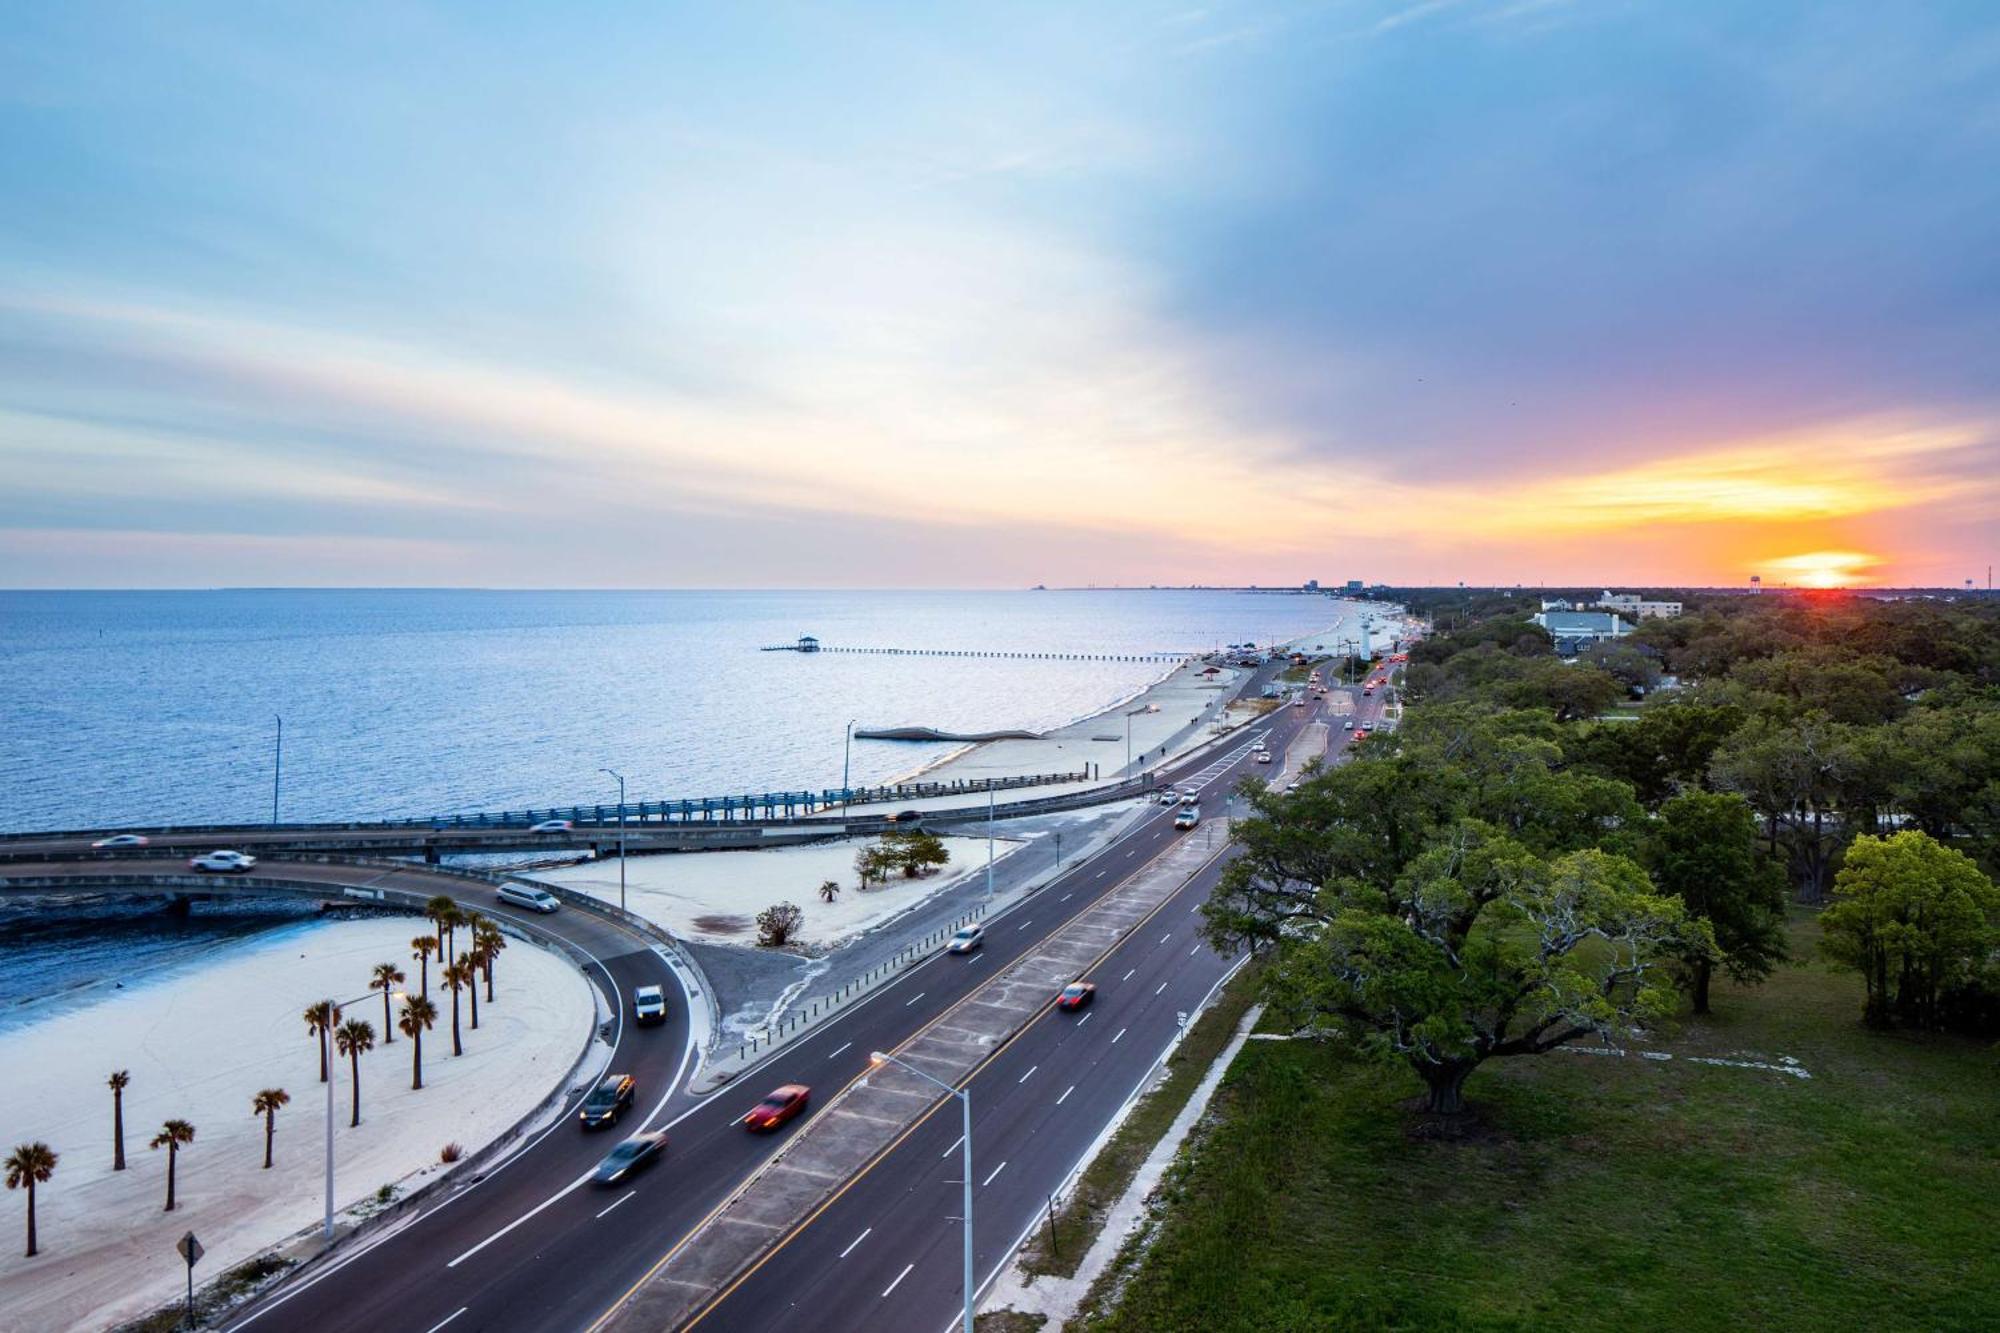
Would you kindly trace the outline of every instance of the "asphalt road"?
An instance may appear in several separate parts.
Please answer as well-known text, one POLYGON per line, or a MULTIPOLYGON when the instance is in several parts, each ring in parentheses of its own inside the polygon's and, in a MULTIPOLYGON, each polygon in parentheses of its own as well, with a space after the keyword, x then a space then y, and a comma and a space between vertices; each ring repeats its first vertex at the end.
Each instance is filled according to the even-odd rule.
MULTIPOLYGON (((1062 875, 990 924, 987 947, 971 958, 936 956, 811 1031, 721 1091, 697 1101, 675 1094, 689 1068, 685 997, 673 971, 642 937, 580 912, 514 919, 565 937, 596 960, 592 969, 627 1011, 632 986, 668 985, 673 1022, 648 1030, 621 1021, 612 1066, 639 1078, 639 1100, 617 1132, 591 1134, 567 1117, 523 1150, 433 1205, 362 1240, 247 1308, 229 1327, 265 1330, 577 1330, 604 1313, 780 1145, 743 1129, 739 1119, 770 1087, 794 1081, 815 1087, 815 1106, 866 1071, 868 1051, 894 1048, 1010 960, 1027 951, 1178 838, 1168 807, 1158 807, 1115 844, 1062 875), (667 1129, 668 1156, 628 1185, 607 1191, 588 1183, 588 1171, 619 1137, 642 1128, 667 1129)), ((1137 932, 1118 950, 1125 967, 1101 971, 1101 996, 1085 1021, 1031 1023, 974 1082, 979 1159, 1003 1168, 982 1189, 982 1250, 997 1266, 1024 1225, 1158 1056, 1179 1010, 1192 1010, 1227 965, 1196 944, 1194 914, 1217 870, 1212 865, 1154 917, 1160 933, 1137 932)), ((884 1300, 897 1300, 893 1326, 937 1312, 940 1326, 958 1303, 957 1231, 940 1232, 936 1208, 910 1207, 929 1222, 906 1231, 870 1212, 885 1187, 914 1198, 934 1184, 914 1144, 938 1133, 934 1114, 889 1158, 867 1173, 729 1296, 745 1312, 706 1320, 717 1328, 757 1328, 788 1317, 795 1296, 769 1277, 804 1262, 823 1289, 814 1328, 883 1328, 884 1300), (853 1218, 873 1231, 843 1271, 824 1268, 854 1238, 839 1228, 853 1218), (868 1294, 875 1268, 905 1266, 868 1294)), ((258 869, 287 878, 438 890, 443 877, 272 859, 258 869)), ((1245 755, 1224 768, 1205 758, 1168 769, 1170 781, 1202 773, 1210 809, 1242 775, 1265 772, 1245 755)), ((118 865, 69 861, 4 866, 6 875, 49 874, 115 881, 118 865)), ((1280 748, 1321 709, 1280 709, 1261 727, 1280 748)), ((512 915, 458 880, 444 889, 494 915, 512 915)), ((134 857, 129 868, 172 858, 134 857)))
MULTIPOLYGON (((660 1099, 665 1090, 641 1081, 646 1117, 629 1117, 624 1131, 664 1127, 671 1141, 666 1158, 626 1185, 608 1191, 586 1182, 587 1168, 616 1140, 563 1125, 507 1178, 478 1191, 278 1293, 230 1326, 263 1330, 428 1330, 574 1333, 608 1309, 759 1166, 812 1112, 771 1136, 748 1133, 740 1118, 770 1088, 795 1081, 815 1088, 814 1110, 867 1068, 869 1051, 894 1047, 1181 837, 1171 826, 1172 809, 1158 806, 1124 838, 1030 896, 990 925, 987 946, 969 959, 938 955, 816 1028, 719 1092, 694 1103, 660 1099)), ((1204 783, 1215 797, 1257 767, 1245 755, 1204 783)), ((1191 982, 1155 997, 1167 1020, 1199 998, 1191 982)), ((1268 724, 1276 744, 1283 745, 1307 719, 1305 710, 1286 709, 1268 724)), ((1216 769, 1212 760, 1196 760, 1172 771, 1175 779, 1216 769)), ((1182 907, 1181 936, 1191 950, 1194 920, 1182 907)), ((1110 1113, 1092 1093, 1093 1120, 1100 1126, 1110 1113)), ((1114 1063, 1121 1067, 1127 1058, 1114 1042, 1114 1063)), ((1105 1016, 1123 1007, 1121 1001, 1103 1005, 1105 1016)), ((1175 901, 1201 900, 1189 889, 1175 901)))
MULTIPOLYGON (((1192 1013, 1234 966, 1200 941, 1198 912, 1230 857, 1225 851, 1212 861, 1113 952, 1092 976, 1100 988, 1092 1006, 1079 1015, 1048 1009, 990 1057, 970 1081, 974 1151, 975 1279, 981 1290, 993 1280, 1025 1235, 1045 1219, 1048 1202, 1121 1107, 1140 1089, 1177 1034, 1181 1012, 1192 1013)), ((792 1232, 690 1325, 721 1330, 950 1330, 962 1304, 961 1114, 957 1101, 941 1096, 936 1108, 895 1146, 792 1232)), ((1381 699, 1361 700, 1357 720, 1378 715, 1381 699)), ((1287 741, 1304 719, 1275 728, 1274 743, 1287 741)), ((1336 750, 1352 738, 1333 720, 1336 750)))

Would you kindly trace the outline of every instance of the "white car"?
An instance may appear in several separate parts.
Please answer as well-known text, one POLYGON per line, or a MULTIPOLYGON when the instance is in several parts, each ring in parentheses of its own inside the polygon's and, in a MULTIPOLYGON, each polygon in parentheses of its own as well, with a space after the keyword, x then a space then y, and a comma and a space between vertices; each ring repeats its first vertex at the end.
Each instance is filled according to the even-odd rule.
POLYGON ((1178 802, 1183 806, 1194 806, 1198 804, 1199 798, 1199 792, 1190 790, 1181 794, 1178 802))
POLYGON ((637 987, 633 993, 633 1003, 635 1022, 641 1026, 657 1025, 665 1022, 667 1018, 667 1004, 664 988, 658 985, 637 987))
POLYGON ((1274 760, 1271 752, 1267 750, 1260 750, 1255 753, 1253 757, 1256 762, 1260 764, 1269 764, 1274 760))
POLYGON ((1174 827, 1179 830, 1186 830, 1194 828, 1199 823, 1200 814, 1198 806, 1189 805, 1178 811, 1173 820, 1174 827))
POLYGON ((560 908, 560 900, 545 890, 517 884, 510 883, 501 885, 497 891, 497 896, 501 902, 543 913, 553 913, 560 908))
POLYGON ((1354 730, 1354 723, 1351 719, 1343 722, 1343 729, 1346 731, 1350 731, 1354 730))
POLYGON ((551 819, 538 822, 530 826, 527 831, 534 833, 559 833, 572 831, 574 826, 572 821, 564 819, 551 819))
POLYGON ((196 856, 189 860, 189 869, 201 873, 246 873, 257 865, 256 858, 239 851, 223 849, 196 856))
POLYGON ((947 948, 948 952, 955 954, 969 954, 983 945, 984 934, 983 929, 977 926, 967 926, 959 930, 952 936, 947 948))
POLYGON ((144 847, 149 845, 149 839, 143 835, 127 833, 110 836, 95 841, 90 845, 96 849, 106 849, 136 847, 144 847))
POLYGON ((1173 787, 1166 787, 1159 792, 1156 799, 1161 805, 1173 805, 1179 802, 1179 794, 1173 787))

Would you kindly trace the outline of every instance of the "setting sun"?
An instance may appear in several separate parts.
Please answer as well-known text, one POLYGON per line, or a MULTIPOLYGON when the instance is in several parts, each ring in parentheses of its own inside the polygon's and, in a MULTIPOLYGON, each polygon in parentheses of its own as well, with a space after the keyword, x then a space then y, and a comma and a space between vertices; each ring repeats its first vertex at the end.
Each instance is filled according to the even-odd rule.
POLYGON ((1879 558, 1869 554, 1851 551, 1820 551, 1779 558, 1766 562, 1766 567, 1780 576, 1780 581, 1810 588, 1834 588, 1851 586, 1864 582, 1864 573, 1880 564, 1879 558))

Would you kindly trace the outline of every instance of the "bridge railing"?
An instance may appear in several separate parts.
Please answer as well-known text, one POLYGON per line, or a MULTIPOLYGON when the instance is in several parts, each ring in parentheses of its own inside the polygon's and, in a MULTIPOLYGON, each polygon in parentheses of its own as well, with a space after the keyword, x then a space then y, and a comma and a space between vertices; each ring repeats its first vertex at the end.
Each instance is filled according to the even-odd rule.
POLYGON ((776 792, 604 805, 535 808, 516 811, 457 813, 410 821, 447 829, 523 827, 548 820, 564 820, 601 826, 618 823, 621 816, 629 824, 795 819, 833 808, 964 795, 1088 781, 1092 775, 1086 770, 935 782, 908 782, 869 787, 776 792))

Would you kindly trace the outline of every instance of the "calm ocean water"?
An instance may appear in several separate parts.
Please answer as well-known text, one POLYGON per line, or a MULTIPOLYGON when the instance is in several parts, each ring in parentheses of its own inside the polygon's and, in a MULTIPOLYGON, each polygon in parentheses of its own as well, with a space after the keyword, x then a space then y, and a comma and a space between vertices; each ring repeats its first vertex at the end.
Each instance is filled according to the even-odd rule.
MULTIPOLYGON (((966 592, 563 592, 242 590, 204 592, 0 593, 0 830, 270 818, 275 716, 284 716, 282 815, 296 819, 370 818, 616 799, 605 766, 626 773, 631 800, 839 785, 844 725, 922 724, 961 730, 1053 727, 1113 704, 1159 675, 1160 665, 762 653, 757 648, 814 633, 826 644, 1038 651, 1177 651, 1303 635, 1328 626, 1347 608, 1323 597, 1184 591, 966 592)), ((855 742, 854 781, 888 780, 949 752, 950 746, 855 742)))

